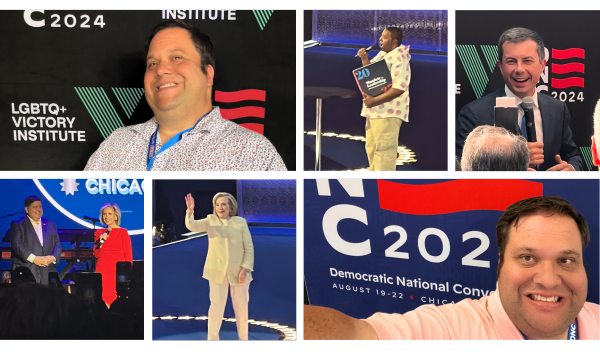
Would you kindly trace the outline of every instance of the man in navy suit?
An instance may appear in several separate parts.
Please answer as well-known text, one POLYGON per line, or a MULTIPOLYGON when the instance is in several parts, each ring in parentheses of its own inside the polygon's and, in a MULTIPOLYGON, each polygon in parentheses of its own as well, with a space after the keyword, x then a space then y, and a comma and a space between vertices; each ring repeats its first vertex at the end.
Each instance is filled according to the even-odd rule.
POLYGON ((15 222, 11 222, 12 268, 13 270, 19 267, 26 267, 30 269, 38 283, 48 284, 48 273, 56 271, 56 264, 60 261, 61 247, 56 226, 53 222, 42 218, 43 211, 41 198, 34 196, 30 196, 25 199, 25 208, 26 216, 15 222))
MULTIPOLYGON (((570 117, 566 104, 546 94, 536 92, 536 85, 546 65, 543 40, 536 32, 523 28, 512 28, 504 32, 499 39, 497 64, 501 71, 505 83, 505 87, 472 102, 463 107, 459 113, 456 125, 456 156, 461 159, 465 139, 472 130, 481 125, 494 125, 494 109, 496 98, 506 96, 515 98, 518 105, 526 97, 534 97, 534 118, 537 138, 537 142, 528 142, 530 163, 529 167, 544 171, 571 171, 583 169, 583 162, 577 147, 572 138, 572 133, 569 125, 570 117)), ((519 120, 523 121, 523 111, 519 106, 519 120)))

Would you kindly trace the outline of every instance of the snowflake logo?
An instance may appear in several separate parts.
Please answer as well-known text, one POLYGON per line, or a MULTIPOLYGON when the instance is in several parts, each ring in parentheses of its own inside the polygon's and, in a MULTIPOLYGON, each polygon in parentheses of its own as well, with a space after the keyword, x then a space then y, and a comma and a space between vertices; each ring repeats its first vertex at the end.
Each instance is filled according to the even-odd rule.
POLYGON ((65 191, 65 195, 74 195, 76 190, 77 191, 78 191, 77 187, 79 184, 76 179, 63 179, 63 182, 59 184, 63 186, 62 187, 61 191, 65 191))

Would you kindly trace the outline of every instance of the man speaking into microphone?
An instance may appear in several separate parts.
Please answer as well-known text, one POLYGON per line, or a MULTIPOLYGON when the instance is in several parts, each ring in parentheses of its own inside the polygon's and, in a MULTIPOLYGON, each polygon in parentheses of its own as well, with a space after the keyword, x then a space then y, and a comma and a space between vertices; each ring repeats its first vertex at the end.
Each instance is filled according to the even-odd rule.
POLYGON ((572 133, 569 125, 570 117, 566 104, 546 94, 536 92, 536 86, 546 65, 543 39, 534 31, 524 28, 511 28, 502 34, 498 43, 498 58, 497 65, 500 69, 505 83, 504 87, 464 106, 459 113, 456 125, 456 156, 461 159, 465 140, 472 130, 481 125, 494 125, 494 107, 497 97, 514 97, 518 106, 518 126, 523 136, 528 140, 529 158, 529 167, 541 171, 574 171, 583 169, 583 162, 577 147, 572 138, 572 133), (530 126, 527 126, 527 119, 531 113, 530 126))
POLYGON ((408 122, 409 103, 410 64, 409 46, 402 46, 403 33, 398 27, 389 27, 382 32, 380 39, 381 51, 370 61, 365 48, 360 49, 357 56, 361 58, 363 66, 382 60, 386 62, 392 78, 392 86, 386 91, 375 97, 363 93, 363 106, 361 116, 366 117, 366 150, 371 171, 395 171, 399 133, 402 122, 408 122))

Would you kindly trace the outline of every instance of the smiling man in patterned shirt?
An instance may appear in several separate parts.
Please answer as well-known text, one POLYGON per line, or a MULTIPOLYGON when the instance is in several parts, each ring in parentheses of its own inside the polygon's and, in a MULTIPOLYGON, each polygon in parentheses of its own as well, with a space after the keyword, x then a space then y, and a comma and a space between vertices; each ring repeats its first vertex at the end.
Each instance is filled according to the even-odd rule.
POLYGON ((211 106, 215 63, 212 44, 210 38, 188 23, 178 20, 168 20, 160 23, 152 29, 146 44, 146 71, 144 79, 145 98, 155 114, 152 119, 144 123, 118 129, 106 139, 88 161, 85 170, 100 171, 208 171, 245 171, 286 170, 284 163, 274 147, 265 137, 221 117, 219 108, 211 106))

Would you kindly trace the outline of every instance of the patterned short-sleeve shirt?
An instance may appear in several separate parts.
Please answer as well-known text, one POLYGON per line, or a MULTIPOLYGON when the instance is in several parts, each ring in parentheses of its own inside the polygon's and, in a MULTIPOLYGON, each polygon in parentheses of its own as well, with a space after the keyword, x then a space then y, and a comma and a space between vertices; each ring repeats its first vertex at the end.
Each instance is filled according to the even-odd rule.
POLYGON ((390 71, 392 78, 392 87, 404 91, 402 95, 388 102, 368 109, 364 104, 360 115, 372 119, 393 117, 400 118, 402 121, 409 122, 409 85, 411 79, 409 45, 405 46, 401 45, 388 53, 381 51, 371 61, 371 63, 384 59, 390 71))
MULTIPOLYGON (((253 131, 244 128, 231 121, 221 118, 219 107, 215 108, 190 131, 183 134, 181 140, 163 152, 156 155, 152 166, 151 171, 287 171, 285 165, 277 151, 267 138, 253 131)), ((104 141, 88 161, 85 170, 96 171, 147 171, 147 154, 151 135, 157 130, 157 120, 153 118, 144 123, 117 129, 104 141)), ((157 137, 156 152, 163 146, 158 135, 157 137)))

